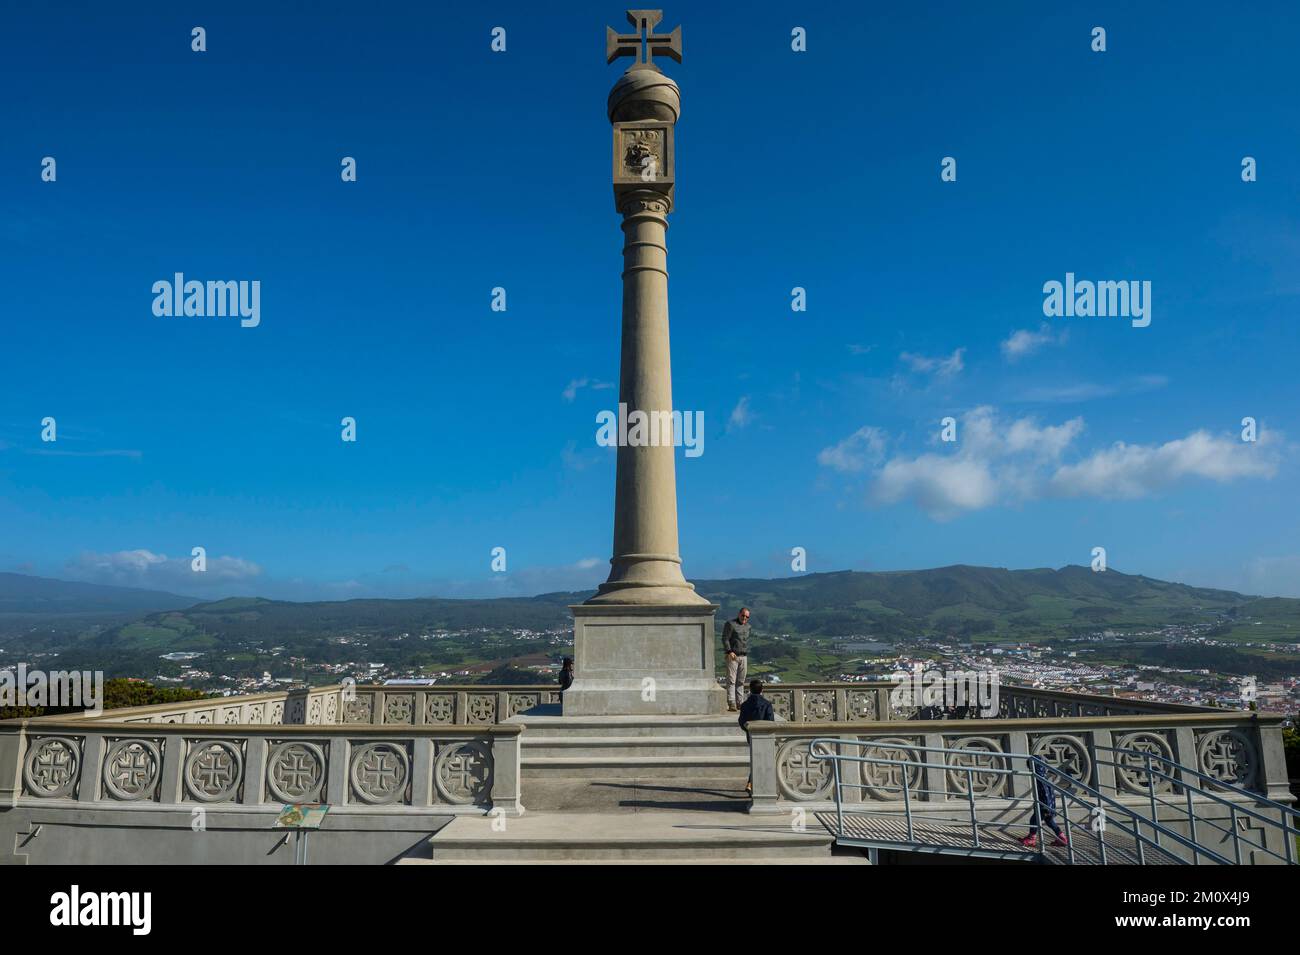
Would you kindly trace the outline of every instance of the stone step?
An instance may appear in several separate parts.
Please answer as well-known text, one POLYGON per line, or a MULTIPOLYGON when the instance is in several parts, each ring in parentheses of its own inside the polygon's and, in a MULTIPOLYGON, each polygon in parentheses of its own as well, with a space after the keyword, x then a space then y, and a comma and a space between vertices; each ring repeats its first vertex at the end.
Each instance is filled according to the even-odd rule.
POLYGON ((439 865, 443 866, 508 865, 684 865, 870 865, 869 859, 864 854, 856 850, 837 848, 829 856, 746 856, 739 858, 698 856, 675 856, 664 858, 526 859, 434 859, 415 856, 399 858, 395 865, 439 865))
POLYGON ((744 789, 745 776, 735 772, 729 777, 693 777, 685 779, 637 778, 551 777, 542 772, 527 777, 524 804, 528 812, 604 813, 625 812, 703 811, 745 814, 752 802, 744 789))
POLYGON ((748 755, 747 743, 743 736, 732 738, 720 735, 608 736, 548 736, 533 738, 526 733, 521 739, 521 754, 525 760, 547 757, 597 756, 601 757, 674 756, 707 758, 729 756, 748 755))
POLYGON ((523 739, 577 736, 587 737, 602 736, 630 737, 697 736, 711 735, 744 740, 746 735, 739 728, 734 714, 708 717, 672 716, 612 716, 590 717, 532 716, 526 713, 503 722, 508 724, 519 723, 524 725, 523 739))
POLYGON ((491 816, 459 816, 410 853, 410 859, 437 862, 613 862, 714 860, 718 862, 831 860, 833 843, 829 834, 814 822, 808 832, 797 832, 787 826, 727 813, 699 812, 525 813, 522 817, 498 819, 491 816))
POLYGON ((687 778, 746 778, 749 772, 749 760, 747 748, 734 755, 623 755, 531 756, 526 749, 521 751, 522 789, 526 805, 529 781, 541 777, 584 777, 607 779, 630 778, 660 778, 666 781, 687 778))

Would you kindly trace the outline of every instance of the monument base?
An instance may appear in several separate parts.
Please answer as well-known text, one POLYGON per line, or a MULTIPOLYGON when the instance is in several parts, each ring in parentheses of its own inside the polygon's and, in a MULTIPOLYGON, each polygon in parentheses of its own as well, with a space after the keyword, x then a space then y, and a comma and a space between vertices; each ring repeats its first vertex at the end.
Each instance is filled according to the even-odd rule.
POLYGON ((564 716, 633 715, 712 715, 726 711, 725 693, 714 678, 715 605, 603 605, 583 604, 570 607, 574 617, 575 681, 563 695, 564 716))

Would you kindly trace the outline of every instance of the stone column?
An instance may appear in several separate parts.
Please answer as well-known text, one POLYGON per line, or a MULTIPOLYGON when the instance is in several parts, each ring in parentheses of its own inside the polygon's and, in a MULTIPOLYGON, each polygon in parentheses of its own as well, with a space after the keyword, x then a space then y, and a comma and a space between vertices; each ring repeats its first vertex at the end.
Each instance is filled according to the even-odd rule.
MULTIPOLYGON (((610 576, 591 599, 575 608, 575 683, 564 695, 565 715, 626 714, 710 714, 724 710, 726 698, 714 678, 714 610, 683 576, 678 548, 672 391, 668 318, 667 217, 672 208, 675 171, 673 131, 681 109, 679 87, 642 53, 642 59, 618 79, 608 98, 608 115, 613 127, 613 184, 616 210, 623 216, 624 247, 619 428, 613 544, 610 576), (626 417, 628 441, 624 444, 622 422, 626 417), (642 418, 640 441, 633 426, 642 418)), ((633 23, 648 13, 658 22, 658 11, 629 11, 633 23)), ((621 41, 636 39, 611 37, 611 57, 621 41)))
POLYGON ((636 66, 623 75, 610 93, 608 112, 614 131, 614 191, 616 208, 624 218, 622 332, 619 399, 620 421, 643 415, 642 441, 618 446, 613 548, 610 576, 588 604, 707 605, 684 578, 678 549, 671 365, 668 316, 667 217, 672 208, 675 176, 673 130, 680 111, 680 94, 675 83, 653 66, 636 66))

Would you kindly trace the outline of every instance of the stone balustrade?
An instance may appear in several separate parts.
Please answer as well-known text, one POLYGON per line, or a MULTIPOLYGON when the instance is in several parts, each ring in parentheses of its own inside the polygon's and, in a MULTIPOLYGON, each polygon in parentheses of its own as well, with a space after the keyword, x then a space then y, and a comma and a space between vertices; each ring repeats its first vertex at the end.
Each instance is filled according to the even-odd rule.
MULTIPOLYGON (((912 720, 926 715, 920 706, 891 703, 891 692, 899 685, 891 680, 873 682, 770 684, 764 691, 779 719, 791 722, 846 722, 912 720)), ((998 717, 1043 717, 1113 716, 1147 714, 1203 712, 1204 708, 1095 695, 1021 687, 1002 684, 997 687, 998 717)))
MULTIPOLYGON (((184 720, 170 707, 165 719, 53 718, 0 722, 0 805, 81 808, 258 808, 272 810, 286 803, 326 802, 337 812, 374 810, 448 813, 492 810, 519 811, 519 726, 433 724, 421 726, 267 723, 212 723, 204 710, 183 710, 184 720)), ((307 718, 312 700, 289 700, 283 714, 294 715, 299 701, 307 718)), ((280 703, 241 701, 240 706, 265 706, 269 716, 280 703)))
POLYGON ((342 701, 340 721, 345 724, 410 725, 432 725, 443 724, 488 725, 500 723, 541 705, 560 704, 560 693, 557 686, 548 685, 481 685, 383 686, 361 685, 351 688, 350 697, 342 701))
MULTIPOLYGON (((330 803, 328 853, 336 861, 392 859, 457 813, 522 810, 520 749, 530 711, 560 702, 556 686, 342 685, 0 722, 0 807, 20 811, 0 814, 0 837, 14 839, 14 855, 54 861, 119 860, 142 831, 153 834, 158 859, 242 861, 267 854, 270 821, 285 802, 330 803), (217 842, 190 839, 191 817, 200 813, 226 835, 217 842)), ((890 705, 894 682, 774 685, 767 689, 779 721, 751 724, 752 813, 780 813, 833 806, 831 763, 810 758, 808 743, 817 736, 878 741, 906 766, 858 766, 848 771, 866 788, 845 791, 845 799, 869 807, 898 807, 900 796, 889 789, 904 777, 921 790, 912 807, 922 814, 969 802, 971 786, 982 818, 1022 821, 1033 805, 1027 775, 967 774, 961 767, 1011 768, 1008 753, 1032 753, 1093 787, 1139 807, 1149 796, 1141 759, 1105 752, 1107 746, 1156 754, 1280 801, 1290 802, 1278 715, 1177 706, 1007 686, 999 687, 998 717, 978 719, 933 719, 934 711, 890 705), (908 748, 918 746, 974 751, 955 758, 908 748)), ((1159 782, 1163 795, 1181 796, 1176 783, 1159 782)))
MULTIPOLYGON (((95 716, 81 715, 41 718, 239 726, 268 724, 425 725, 487 725, 499 723, 541 705, 560 704, 560 690, 552 685, 441 685, 421 686, 337 684, 323 687, 112 710, 95 716)), ((765 691, 779 719, 792 722, 846 722, 917 719, 925 715, 920 707, 891 705, 890 693, 897 685, 889 680, 866 683, 822 683, 772 684, 765 691)), ((1201 712, 1203 708, 1002 685, 998 687, 999 717, 1043 718, 1201 712)))
MULTIPOLYGON (((900 786, 905 774, 910 786, 932 791, 914 798, 925 805, 968 799, 968 775, 959 767, 968 765, 1017 770, 1002 753, 1030 753, 1104 793, 1140 800, 1148 796, 1147 780, 1139 757, 1118 757, 1097 747, 1111 747, 1152 753, 1279 801, 1290 801, 1281 738, 1282 715, 1220 710, 1204 712, 1130 715, 914 721, 830 721, 815 723, 750 723, 755 812, 787 812, 793 805, 830 806, 834 800, 831 762, 810 758, 809 740, 820 737, 878 741, 888 746, 854 753, 907 761, 907 766, 858 764, 860 777, 846 780, 866 787, 844 791, 845 802, 898 803, 902 795, 890 788, 900 786), (980 755, 953 757, 911 750, 908 746, 977 751, 980 755)), ((1028 798, 1028 778, 976 773, 971 780, 978 799, 1028 798)), ((1156 792, 1168 791, 1174 784, 1159 780, 1156 792)))
POLYGON ((323 687, 108 710, 96 715, 83 714, 36 718, 42 720, 110 721, 132 723, 172 723, 223 726, 291 725, 494 725, 539 705, 560 703, 559 688, 549 685, 455 685, 409 686, 337 684, 323 687))

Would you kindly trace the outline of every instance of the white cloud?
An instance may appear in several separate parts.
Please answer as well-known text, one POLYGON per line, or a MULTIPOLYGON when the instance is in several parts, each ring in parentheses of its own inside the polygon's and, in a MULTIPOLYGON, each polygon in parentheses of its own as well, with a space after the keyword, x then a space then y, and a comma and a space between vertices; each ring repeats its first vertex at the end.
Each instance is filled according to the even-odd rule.
POLYGON ((965 348, 957 348, 951 355, 945 358, 939 357, 932 357, 906 352, 900 354, 900 360, 907 364, 914 373, 933 374, 939 377, 950 377, 962 371, 964 367, 963 355, 965 348))
POLYGON ((577 472, 584 471, 590 467, 600 465, 612 460, 612 456, 616 448, 605 448, 595 445, 594 441, 590 446, 585 444, 580 448, 576 440, 569 440, 560 453, 562 463, 565 469, 577 472))
POLYGON ((823 449, 818 455, 818 463, 841 472, 856 472, 864 470, 869 466, 878 463, 883 455, 885 444, 885 434, 882 429, 870 426, 864 426, 835 445, 823 449))
POLYGON ((576 398, 578 391, 584 388, 589 388, 593 390, 605 390, 613 388, 612 383, 585 378, 571 379, 562 392, 563 399, 567 402, 573 402, 576 398))
POLYGON ((971 456, 943 456, 935 454, 925 454, 911 459, 899 457, 889 461, 878 471, 871 494, 877 503, 895 503, 906 498, 912 499, 924 510, 936 519, 948 519, 963 510, 983 509, 997 502, 1000 482, 991 471, 988 463, 971 456))
POLYGON ((227 556, 208 556, 205 572, 191 570, 192 556, 173 557, 143 549, 107 553, 84 552, 66 563, 65 569, 70 577, 88 582, 165 590, 175 590, 188 593, 218 587, 227 587, 257 578, 263 573, 261 567, 245 559, 227 556))
POLYGON ((746 395, 741 397, 729 416, 728 428, 743 428, 753 421, 754 415, 750 408, 750 396, 746 395))
POLYGON ((1137 394, 1160 389, 1168 385, 1169 379, 1162 375, 1140 375, 1125 380, 1101 383, 1091 383, 1057 384, 1033 388, 1023 394, 1022 400, 1034 402, 1052 402, 1073 403, 1128 394, 1137 394))
POLYGON ((1240 479, 1274 477, 1279 461, 1264 439, 1251 445, 1229 436, 1214 436, 1202 430, 1159 445, 1133 445, 1121 443, 1065 463, 1086 428, 1080 417, 1046 426, 1029 417, 1003 421, 992 407, 980 406, 961 416, 952 452, 933 451, 917 455, 896 454, 885 460, 886 434, 868 426, 819 453, 818 463, 844 473, 869 472, 867 494, 872 503, 889 504, 910 500, 936 520, 948 520, 963 512, 1051 497, 1134 498, 1156 493, 1184 480, 1199 478, 1224 483, 1240 479))
POLYGON ((1038 330, 1018 330, 1001 343, 1001 350, 1007 360, 1013 362, 1030 355, 1047 345, 1064 342, 1066 336, 1063 330, 1059 335, 1053 331, 1047 323, 1042 323, 1038 330))
POLYGON ((1277 472, 1277 461, 1265 442, 1251 443, 1198 430, 1184 437, 1158 445, 1130 445, 1120 441, 1109 448, 1095 452, 1079 462, 1061 467, 1051 478, 1051 490, 1063 496, 1090 496, 1104 498, 1138 498, 1166 488, 1186 478, 1202 478, 1221 483, 1252 477, 1272 478, 1277 472))

